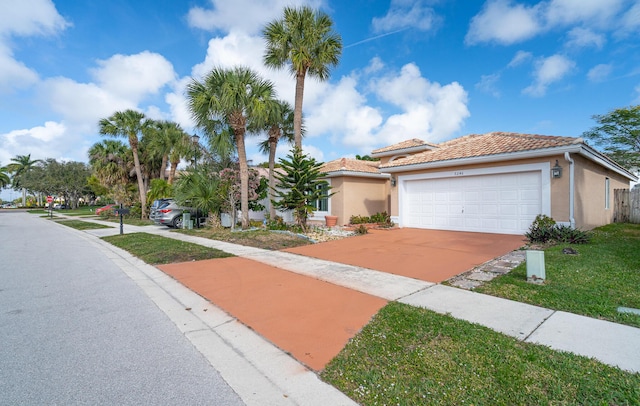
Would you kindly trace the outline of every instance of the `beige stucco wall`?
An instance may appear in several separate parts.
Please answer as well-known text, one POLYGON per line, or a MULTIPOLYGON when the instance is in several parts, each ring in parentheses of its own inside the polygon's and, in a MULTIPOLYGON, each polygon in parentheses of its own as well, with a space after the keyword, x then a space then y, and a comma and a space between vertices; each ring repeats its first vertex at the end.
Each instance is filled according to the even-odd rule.
MULTIPOLYGON (((574 218, 576 222, 576 226, 582 229, 588 229, 611 222, 613 217, 613 188, 629 188, 628 179, 612 171, 606 169, 578 155, 571 155, 575 162, 575 199, 574 218), (604 209, 604 180, 608 175, 611 187, 610 194, 610 209, 604 209)), ((568 223, 570 219, 569 195, 570 175, 570 164, 565 159, 563 154, 549 157, 526 159, 483 164, 453 166, 445 168, 437 168, 391 174, 397 178, 412 174, 462 171, 474 169, 548 162, 551 168, 556 164, 556 159, 563 170, 562 178, 550 178, 550 201, 551 217, 558 222, 568 223)), ((389 211, 392 216, 399 216, 398 186, 390 188, 390 207, 389 211)))
POLYGON ((621 175, 618 174, 580 156, 572 156, 576 163, 575 172, 575 211, 574 216, 577 228, 587 230, 602 225, 613 222, 613 203, 614 189, 629 189, 629 180, 621 175), (606 194, 605 190, 606 178, 609 178, 609 197, 608 208, 606 208, 605 200, 606 194))
POLYGON ((357 215, 362 216, 370 216, 377 213, 385 211, 389 212, 389 181, 386 179, 378 179, 359 177, 335 177, 330 180, 334 194, 331 198, 330 209, 333 215, 338 216, 338 224, 343 225, 348 224, 351 216, 357 215))

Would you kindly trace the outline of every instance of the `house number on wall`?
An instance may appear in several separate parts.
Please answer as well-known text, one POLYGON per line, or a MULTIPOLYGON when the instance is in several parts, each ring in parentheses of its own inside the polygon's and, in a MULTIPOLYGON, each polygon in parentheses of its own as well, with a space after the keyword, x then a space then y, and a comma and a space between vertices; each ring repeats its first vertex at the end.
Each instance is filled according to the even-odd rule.
POLYGON ((454 176, 460 176, 464 175, 464 172, 462 171, 454 171, 454 176))

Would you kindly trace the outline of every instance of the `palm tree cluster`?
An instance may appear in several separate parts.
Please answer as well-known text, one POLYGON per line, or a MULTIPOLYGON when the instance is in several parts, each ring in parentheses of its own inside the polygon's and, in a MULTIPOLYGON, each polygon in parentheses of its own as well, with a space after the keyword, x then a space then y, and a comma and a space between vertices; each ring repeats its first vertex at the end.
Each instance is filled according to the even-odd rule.
POLYGON ((134 110, 117 111, 109 117, 99 120, 99 134, 116 139, 107 139, 93 145, 89 151, 89 160, 94 172, 96 183, 105 188, 105 192, 117 202, 131 204, 132 181, 135 181, 136 189, 141 208, 141 217, 146 219, 147 193, 154 180, 159 180, 158 186, 167 190, 165 183, 171 184, 175 177, 177 167, 182 159, 192 155, 196 146, 192 144, 191 138, 176 122, 151 120, 142 113, 134 110), (117 138, 126 138, 126 144, 117 138), (170 172, 166 174, 168 165, 170 165, 170 172))
MULTIPOLYGON (((208 143, 208 148, 199 148, 196 152, 207 156, 223 168, 234 163, 236 155, 240 178, 240 204, 242 229, 248 228, 250 204, 249 171, 244 138, 250 134, 266 134, 267 138, 260 144, 261 150, 269 155, 269 201, 273 201, 275 184, 274 173, 277 143, 282 139, 293 141, 298 151, 302 150, 301 139, 303 134, 302 105, 305 79, 307 75, 323 80, 328 80, 330 68, 337 65, 342 49, 341 37, 333 31, 333 21, 325 14, 307 7, 296 8, 286 7, 282 18, 269 23, 262 32, 266 42, 264 61, 267 66, 279 69, 288 65, 295 78, 295 108, 278 99, 272 82, 261 77, 248 67, 240 66, 229 68, 216 67, 200 79, 192 79, 186 90, 188 108, 199 131, 208 143)), ((149 185, 153 183, 155 190, 161 190, 167 164, 171 165, 167 183, 172 184, 178 163, 195 152, 188 136, 176 123, 151 121, 141 113, 133 110, 126 110, 99 121, 100 134, 115 138, 126 138, 128 146, 118 140, 106 140, 93 146, 89 153, 98 183, 110 190, 114 198, 121 201, 130 196, 132 180, 135 180, 143 218, 145 217, 149 185)), ((214 184, 206 176, 188 175, 184 184, 190 184, 202 179, 201 192, 210 196, 214 184)), ((275 208, 270 204, 270 215, 275 218, 275 208)), ((192 195, 191 200, 203 200, 192 195)))
MULTIPOLYGON (((225 129, 215 133, 216 145, 233 146, 237 153, 240 171, 242 229, 249 227, 249 176, 245 145, 246 134, 266 133, 268 137, 261 145, 261 151, 269 153, 269 200, 273 202, 275 185, 274 172, 277 143, 282 138, 293 139, 297 150, 302 151, 301 139, 303 131, 302 118, 302 104, 305 78, 307 74, 322 80, 328 80, 330 67, 337 65, 342 49, 341 37, 332 31, 333 23, 326 14, 307 7, 296 8, 285 7, 283 18, 269 23, 263 30, 266 46, 264 61, 266 65, 275 68, 282 68, 288 65, 296 80, 295 107, 293 111, 287 102, 277 99, 272 82, 264 79, 249 68, 241 66, 230 68, 216 67, 200 80, 194 78, 187 87, 188 107, 199 129, 208 134, 215 128, 225 129)), ((275 218, 275 209, 271 203, 270 215, 275 218)))

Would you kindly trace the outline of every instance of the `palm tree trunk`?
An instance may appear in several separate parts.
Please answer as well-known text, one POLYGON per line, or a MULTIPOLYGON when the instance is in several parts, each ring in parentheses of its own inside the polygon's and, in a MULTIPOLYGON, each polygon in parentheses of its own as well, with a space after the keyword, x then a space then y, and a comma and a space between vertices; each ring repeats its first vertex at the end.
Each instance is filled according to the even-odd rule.
POLYGON ((294 137, 295 147, 302 151, 301 138, 302 140, 302 111, 303 105, 304 83, 306 74, 306 70, 304 71, 298 71, 296 75, 295 103, 294 110, 294 137))
POLYGON ((165 179, 167 163, 168 159, 167 155, 163 155, 162 160, 160 174, 159 178, 163 180, 165 179))
POLYGON ((138 154, 138 149, 135 143, 132 145, 132 149, 137 180, 141 205, 141 218, 144 219, 146 218, 146 195, 144 183, 139 159, 138 154))
POLYGON ((268 192, 269 208, 269 212, 270 220, 274 222, 276 215, 276 211, 275 207, 273 203, 274 198, 275 178, 274 174, 275 168, 275 157, 276 153, 277 141, 274 137, 269 137, 269 160, 268 164, 269 166, 269 188, 268 192))
POLYGON ((179 163, 180 162, 171 162, 171 165, 168 179, 168 183, 171 184, 172 184, 175 177, 176 170, 179 163))
POLYGON ((242 229, 249 229, 249 218, 248 195, 248 169, 245 146, 244 139, 244 128, 234 128, 236 143, 238 154, 240 171, 241 189, 241 219, 242 229))

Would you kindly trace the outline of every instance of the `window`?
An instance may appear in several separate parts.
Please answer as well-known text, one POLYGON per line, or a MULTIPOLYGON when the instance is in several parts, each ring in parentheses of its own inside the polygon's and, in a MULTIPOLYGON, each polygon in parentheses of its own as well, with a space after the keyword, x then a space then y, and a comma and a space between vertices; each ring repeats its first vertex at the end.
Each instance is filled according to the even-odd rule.
MULTIPOLYGON (((325 212, 329 212, 328 205, 328 198, 325 197, 325 198, 313 201, 310 205, 314 206, 315 211, 325 212)), ((322 190, 323 195, 328 193, 328 184, 326 183, 322 183, 324 184, 317 185, 317 189, 322 190)))
POLYGON ((610 207, 610 180, 607 176, 605 179, 605 209, 609 209, 610 207))

